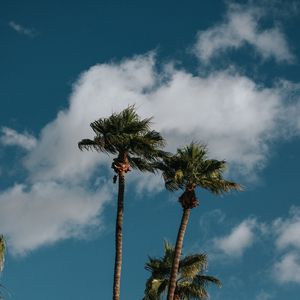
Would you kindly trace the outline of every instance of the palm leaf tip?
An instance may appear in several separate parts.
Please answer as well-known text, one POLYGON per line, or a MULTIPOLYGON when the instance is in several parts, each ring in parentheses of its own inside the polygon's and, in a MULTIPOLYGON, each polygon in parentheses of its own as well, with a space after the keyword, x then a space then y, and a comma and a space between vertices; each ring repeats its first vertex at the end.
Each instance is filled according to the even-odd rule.
POLYGON ((85 139, 81 140, 79 143, 78 141, 78 146, 80 150, 90 150, 90 149, 92 150, 95 145, 95 142, 92 140, 88 139, 85 139))

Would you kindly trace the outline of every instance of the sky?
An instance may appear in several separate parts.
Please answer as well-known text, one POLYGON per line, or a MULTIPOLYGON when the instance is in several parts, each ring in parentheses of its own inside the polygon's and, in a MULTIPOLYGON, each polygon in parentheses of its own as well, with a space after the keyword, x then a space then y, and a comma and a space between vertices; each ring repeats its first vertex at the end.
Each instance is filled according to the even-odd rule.
MULTIPOLYGON (((3 0, 0 4, 0 100, 0 232, 7 240, 7 255, 0 281, 10 292, 6 299, 61 300, 111 299, 114 252, 114 227, 116 208, 116 187, 112 182, 111 156, 78 150, 77 144, 81 139, 94 137, 89 123, 135 104, 141 118, 153 116, 153 128, 166 137, 168 150, 173 152, 194 140, 206 144, 210 157, 227 160, 226 177, 243 185, 245 191, 218 197, 201 190, 196 191, 201 205, 192 211, 184 243, 183 254, 207 252, 209 262, 207 274, 217 276, 224 283, 221 288, 209 287, 211 300, 265 300, 298 299, 300 291, 300 204, 298 191, 300 160, 300 68, 300 2, 272 0, 256 1, 145 1, 92 1, 37 1, 3 0)), ((163 256, 163 240, 175 242, 182 210, 177 201, 180 192, 171 193, 165 190, 161 176, 130 172, 126 178, 121 295, 123 300, 142 299, 148 272, 143 268, 149 256, 163 256)))

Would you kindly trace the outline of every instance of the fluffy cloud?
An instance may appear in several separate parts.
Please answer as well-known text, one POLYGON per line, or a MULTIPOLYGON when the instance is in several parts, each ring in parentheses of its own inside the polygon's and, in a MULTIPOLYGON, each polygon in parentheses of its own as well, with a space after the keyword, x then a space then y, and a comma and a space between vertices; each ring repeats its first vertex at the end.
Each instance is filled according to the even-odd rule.
MULTIPOLYGON (((106 173, 110 167, 109 156, 93 152, 80 152, 76 144, 83 138, 94 137, 89 124, 100 117, 105 117, 131 104, 136 104, 139 114, 143 117, 154 116, 154 128, 162 132, 169 142, 169 150, 173 150, 193 140, 198 140, 209 145, 210 156, 227 160, 234 169, 243 174, 252 174, 266 163, 270 142, 281 136, 283 127, 290 131, 298 130, 295 125, 287 121, 300 107, 293 103, 285 103, 285 96, 291 87, 276 86, 267 88, 257 84, 252 80, 235 72, 225 70, 205 76, 198 76, 170 65, 162 66, 161 71, 157 71, 155 54, 151 53, 114 63, 95 65, 81 75, 74 85, 68 108, 58 113, 56 118, 42 129, 37 140, 27 147, 28 151, 22 161, 27 171, 26 185, 16 186, 0 193, 1 206, 7 207, 4 214, 9 217, 15 210, 20 216, 15 224, 6 217, 1 217, 0 225, 5 231, 15 252, 22 253, 55 241, 74 236, 73 229, 78 228, 83 231, 101 212, 102 204, 107 198, 104 194, 99 199, 84 186, 97 172, 106 173), (59 220, 52 224, 50 218, 45 218, 45 226, 38 230, 39 216, 47 213, 53 217, 63 204, 67 207, 62 214, 58 214, 59 220), (78 214, 70 216, 73 205, 78 214), (81 200, 87 202, 83 209, 81 200), (26 212, 27 206, 33 213, 26 212), (46 201, 39 202, 40 197, 46 201), (11 212, 7 209, 13 205, 11 212), (7 199, 14 199, 11 203, 7 199), (77 204, 80 209, 76 210, 77 204)), ((253 241, 251 222, 246 222, 237 227, 226 239, 220 240, 220 246, 223 251, 240 255, 253 241), (243 242, 241 248, 234 243, 240 235, 243 242)), ((144 177, 148 186, 162 188, 157 184, 162 179, 152 176, 144 177)), ((139 190, 146 188, 145 181, 133 173, 128 175, 130 181, 138 180, 139 190)), ((15 145, 25 147, 26 142, 15 142, 22 137, 27 136, 11 131, 15 145)))
POLYGON ((280 261, 275 264, 273 270, 273 275, 278 282, 283 283, 293 282, 294 283, 300 283, 300 255, 296 253, 290 252, 289 252, 282 257, 280 261))
MULTIPOLYGON (((154 128, 162 133, 168 141, 168 147, 172 152, 178 147, 195 140, 208 144, 211 157, 228 160, 232 170, 250 177, 267 162, 270 142, 282 137, 288 132, 299 133, 299 123, 289 121, 299 115, 300 105, 297 99, 293 102, 285 102, 289 95, 296 88, 286 83, 272 86, 267 88, 232 70, 225 70, 212 73, 206 76, 195 75, 183 69, 178 69, 170 63, 156 68, 157 62, 154 52, 113 63, 95 65, 80 75, 73 87, 68 108, 58 113, 55 119, 42 129, 37 140, 26 133, 20 134, 9 128, 2 129, 1 143, 8 145, 17 145, 28 150, 22 161, 28 175, 24 184, 14 186, 0 193, 1 210, 0 215, 0 227, 7 236, 14 253, 25 253, 43 245, 70 237, 79 236, 89 227, 101 221, 100 215, 104 203, 111 196, 104 190, 100 190, 100 196, 86 187, 96 172, 106 172, 110 167, 110 158, 106 155, 93 152, 80 152, 76 145, 81 139, 94 137, 89 125, 92 121, 123 109, 128 105, 135 104, 141 117, 154 116, 154 128), (15 218, 8 218, 15 214, 15 218)), ((266 57, 273 56, 279 60, 290 59, 285 41, 279 29, 274 28, 269 31, 259 31, 256 22, 256 14, 249 12, 241 19, 238 14, 243 12, 231 8, 225 32, 230 34, 234 23, 245 20, 246 27, 241 26, 242 33, 234 33, 239 45, 245 41, 250 42, 266 57), (276 47, 270 48, 268 36, 272 34, 276 47), (241 39, 247 32, 250 37, 241 39), (235 21, 231 21, 230 15, 235 21)), ((253 241, 253 220, 247 220, 235 228, 229 236, 218 240, 219 249, 229 254, 240 255, 253 241), (237 239, 243 241, 238 246, 237 239)), ((133 173, 128 176, 129 182, 135 181, 139 191, 153 189, 158 190, 162 188, 161 178, 148 175, 141 177, 133 173)), ((221 47, 213 46, 205 55, 208 60, 221 47)), ((229 45, 220 43, 223 48, 229 45)))
POLYGON ((165 67, 161 72, 157 72, 155 66, 155 56, 151 55, 139 56, 117 63, 96 65, 82 74, 74 86, 69 108, 58 113, 57 117, 43 129, 36 147, 29 152, 24 161, 33 181, 37 179, 50 180, 60 178, 72 180, 86 178, 102 164, 108 166, 107 157, 96 153, 81 153, 75 145, 83 138, 94 136, 89 126, 90 122, 104 116, 108 116, 114 111, 119 111, 130 104, 136 104, 139 114, 143 117, 154 116, 154 128, 160 131, 168 140, 170 150, 174 150, 179 146, 184 145, 192 140, 198 140, 209 145, 210 154, 221 159, 225 159, 241 173, 251 174, 254 170, 263 166, 266 160, 268 152, 268 142, 279 136, 278 132, 286 125, 282 117, 286 111, 286 107, 280 86, 269 88, 263 88, 247 77, 227 71, 218 72, 205 77, 195 76, 185 71, 170 67, 165 67))
POLYGON ((75 84, 70 100, 70 105, 67 110, 59 112, 55 120, 44 127, 41 133, 41 137, 36 147, 25 158, 25 165, 31 175, 33 181, 37 179, 48 180, 57 179, 72 180, 72 181, 84 178, 88 178, 98 166, 108 164, 108 156, 99 153, 87 152, 83 153, 78 150, 77 143, 84 138, 93 137, 93 133, 89 125, 93 121, 101 117, 105 117, 109 115, 113 112, 122 110, 129 104, 136 103, 139 105, 145 97, 143 94, 144 89, 152 87, 155 79, 153 67, 154 61, 152 55, 137 57, 133 59, 124 61, 119 64, 109 64, 95 65, 87 71, 83 73, 75 84))
POLYGON ((246 44, 251 45, 264 59, 273 57, 278 61, 285 61, 289 62, 293 60, 293 56, 290 51, 284 35, 278 26, 262 29, 260 25, 261 20, 267 10, 247 5, 230 4, 226 17, 224 22, 206 30, 198 33, 197 40, 194 50, 196 55, 204 62, 208 62, 213 57, 227 50, 240 48, 246 44))
MULTIPOLYGON (((238 258, 242 256, 247 249, 256 243, 260 243, 260 247, 268 249, 270 255, 274 255, 271 262, 277 261, 271 264, 268 270, 269 277, 281 284, 292 283, 300 284, 300 245, 299 241, 300 231, 299 225, 300 221, 300 207, 292 206, 288 217, 284 218, 279 218, 267 223, 260 222, 253 218, 246 219, 231 229, 229 235, 211 239, 207 244, 211 258, 224 260, 224 254, 229 257, 234 258, 238 258)), ((220 211, 216 210, 204 215, 203 222, 216 222, 215 217, 219 215, 223 226, 225 216, 220 211)), ((270 299, 275 296, 263 290, 257 294, 256 299, 270 299)))
POLYGON ((274 221, 272 225, 272 230, 275 235, 275 243, 276 247, 281 254, 281 256, 278 261, 274 264, 273 269, 273 276, 278 282, 283 283, 293 282, 296 283, 300 283, 300 207, 293 206, 290 210, 288 218, 279 218, 274 221), (283 255, 282 252, 286 252, 283 255))
POLYGON ((287 248, 296 248, 300 250, 300 209, 296 207, 292 207, 290 210, 290 215, 287 219, 280 218, 274 221, 273 228, 275 229, 277 236, 276 242, 276 246, 281 250, 283 250, 287 248))
POLYGON ((30 150, 35 147, 36 143, 37 142, 35 137, 26 132, 22 134, 21 134, 10 128, 6 127, 2 127, 1 132, 2 130, 2 136, 0 137, 0 141, 3 145, 14 146, 18 146, 27 150, 30 150))
POLYGON ((247 219, 234 228, 229 235, 224 237, 215 239, 214 241, 215 247, 223 252, 229 256, 238 257, 242 255, 244 251, 252 245, 254 241, 254 229, 257 224, 254 219, 247 219))
POLYGON ((1 207, 0 214, 0 224, 1 232, 7 238, 8 248, 13 254, 23 255, 41 246, 53 243, 67 238, 78 237, 84 238, 87 230, 92 227, 99 227, 101 224, 98 217, 102 210, 104 204, 111 196, 107 188, 100 188, 93 192, 88 192, 81 187, 75 186, 70 186, 53 182, 38 182, 31 186, 27 186, 22 184, 18 184, 1 193, 0 198, 1 207))

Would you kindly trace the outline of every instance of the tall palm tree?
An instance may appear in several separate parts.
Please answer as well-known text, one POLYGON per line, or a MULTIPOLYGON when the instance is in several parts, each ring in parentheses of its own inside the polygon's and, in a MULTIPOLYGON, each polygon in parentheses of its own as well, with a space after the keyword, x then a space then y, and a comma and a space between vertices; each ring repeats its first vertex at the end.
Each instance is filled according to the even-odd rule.
POLYGON ((179 261, 183 243, 184 236, 190 213, 192 208, 197 207, 199 203, 196 196, 195 190, 198 187, 208 190, 213 193, 219 195, 232 190, 241 190, 241 186, 238 184, 224 179, 222 175, 225 168, 226 162, 213 159, 208 159, 206 147, 198 143, 192 142, 191 144, 181 149, 178 149, 176 154, 170 157, 166 157, 159 165, 159 167, 162 171, 163 177, 165 181, 165 185, 167 189, 173 191, 179 189, 185 190, 179 198, 179 201, 183 209, 182 217, 177 237, 175 249, 175 253, 173 261, 167 299, 170 300, 174 300, 174 294, 176 287, 176 279, 179 266, 179 261))
POLYGON ((166 143, 159 133, 151 129, 151 118, 141 119, 137 114, 134 106, 130 106, 119 113, 113 113, 109 118, 102 118, 90 124, 95 134, 94 139, 84 139, 78 143, 79 149, 94 150, 110 154, 116 155, 112 163, 112 168, 116 174, 114 177, 114 183, 118 180, 118 198, 115 237, 115 260, 114 273, 113 296, 113 300, 118 300, 120 297, 120 282, 122 259, 122 234, 123 212, 123 207, 125 184, 125 175, 131 168, 140 170, 154 172, 153 162, 165 155, 165 152, 161 149, 166 143))
MULTIPOLYGON (((178 275, 175 286, 174 299, 179 300, 186 300, 195 299, 202 300, 208 298, 207 287, 210 283, 215 284, 220 287, 222 283, 216 277, 210 276, 204 274, 207 268, 207 258, 206 254, 200 253, 187 256, 181 258, 179 264, 178 275)), ((149 257, 149 262, 146 262, 145 269, 151 272, 151 276, 146 283, 145 295, 143 300, 161 300, 163 295, 167 290, 169 282, 172 264, 175 252, 174 247, 165 241, 164 248, 164 256, 161 258, 153 258, 149 257)))

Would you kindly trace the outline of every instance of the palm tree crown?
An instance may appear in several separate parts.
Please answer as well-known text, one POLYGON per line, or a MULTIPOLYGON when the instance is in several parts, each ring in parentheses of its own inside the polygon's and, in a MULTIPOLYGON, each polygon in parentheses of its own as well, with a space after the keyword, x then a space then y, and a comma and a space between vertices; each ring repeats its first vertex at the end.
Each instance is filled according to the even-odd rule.
POLYGON ((226 163, 224 160, 208 159, 207 154, 207 150, 205 146, 198 143, 192 142, 191 144, 181 149, 177 149, 177 153, 171 157, 166 157, 164 162, 163 173, 167 189, 173 191, 180 188, 183 189, 189 186, 194 188, 197 186, 204 188, 215 194, 221 194, 229 191, 232 189, 241 189, 240 185, 230 181, 225 180, 222 175, 226 167, 226 163))
POLYGON ((178 149, 176 155, 165 157, 163 163, 160 163, 159 167, 163 172, 163 177, 165 181, 165 185, 168 190, 173 191, 179 189, 184 189, 186 192, 186 196, 191 196, 189 197, 181 197, 180 201, 183 206, 189 206, 192 208, 198 205, 198 203, 194 191, 197 186, 206 189, 215 194, 222 194, 231 190, 240 190, 241 186, 238 184, 224 179, 222 175, 225 169, 226 163, 224 160, 220 161, 215 159, 208 159, 206 147, 198 143, 192 142, 191 144, 181 149, 178 149), (192 201, 184 202, 188 198, 192 201))
POLYGON ((138 169, 141 171, 148 171, 155 172, 154 166, 148 162, 150 161, 154 161, 159 157, 163 157, 166 153, 160 149, 166 144, 160 133, 150 129, 152 118, 141 119, 136 112, 134 106, 130 106, 119 113, 113 113, 109 118, 102 118, 90 124, 91 127, 96 135, 93 140, 88 139, 84 139, 78 143, 79 149, 93 150, 113 154, 117 154, 118 156, 114 161, 112 167, 118 174, 119 168, 124 169, 125 173, 129 170, 129 166, 134 169, 138 169), (126 166, 123 165, 125 162, 126 166))
MULTIPOLYGON (((182 257, 180 261, 174 297, 177 300, 204 299, 208 298, 207 287, 210 282, 220 287, 221 285, 220 280, 212 276, 204 275, 207 268, 207 258, 206 254, 200 253, 190 255, 188 256, 182 257)), ((164 246, 164 256, 161 258, 155 258, 149 257, 149 262, 146 262, 145 269, 151 272, 151 275, 146 284, 145 295, 143 300, 161 300, 164 293, 167 291, 171 269, 175 251, 174 247, 165 241, 164 246)))

